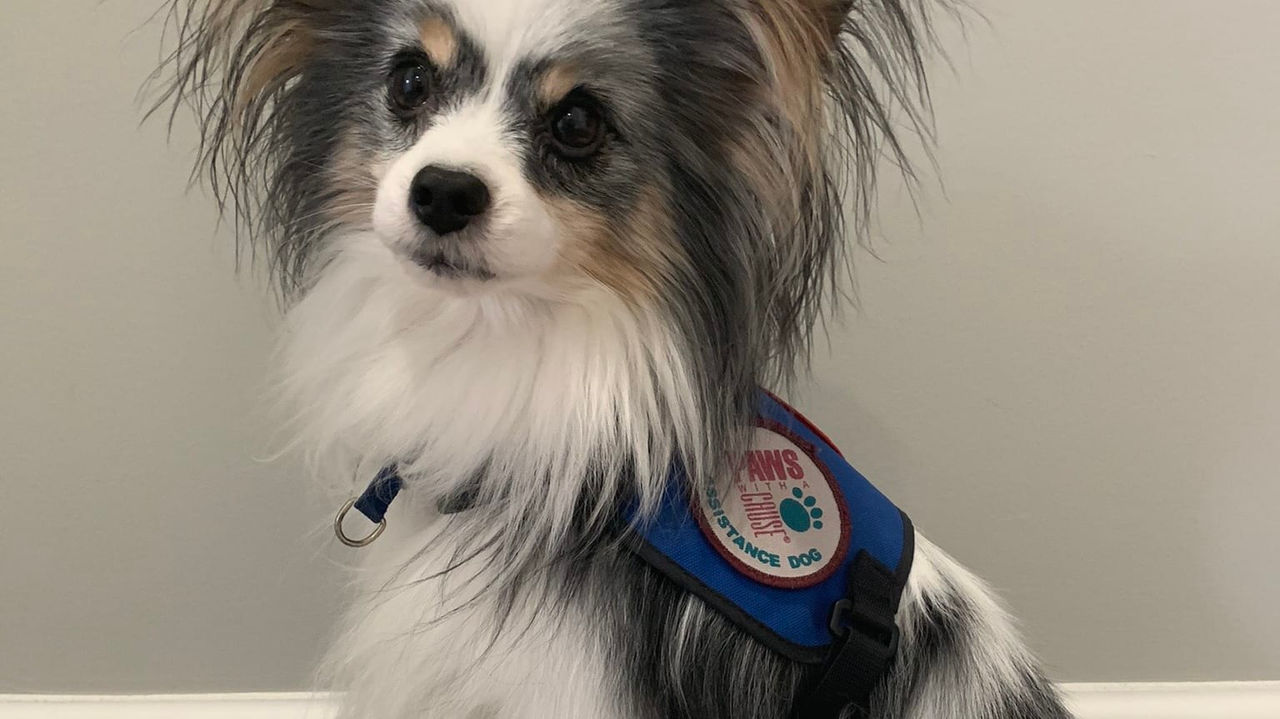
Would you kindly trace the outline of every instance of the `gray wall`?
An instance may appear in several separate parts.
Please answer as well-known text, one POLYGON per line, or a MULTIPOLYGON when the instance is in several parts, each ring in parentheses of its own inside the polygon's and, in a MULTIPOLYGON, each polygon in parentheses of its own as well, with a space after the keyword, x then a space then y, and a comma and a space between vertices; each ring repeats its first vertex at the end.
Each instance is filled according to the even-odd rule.
MULTIPOLYGON (((859 253, 860 307, 836 330, 801 401, 863 469, 909 509, 922 529, 1001 588, 1057 677, 1069 680, 1280 679, 1280 572, 1275 571, 1280 455, 1280 103, 1274 95, 1280 3, 1243 0, 1212 6, 1190 0, 982 1, 992 27, 974 22, 966 46, 950 31, 954 70, 936 74, 940 172, 927 173, 917 215, 899 183, 887 182, 876 258, 859 253)), ((0 482, 0 691, 97 692, 270 690, 302 688, 339 603, 338 556, 323 528, 331 508, 310 501, 302 475, 288 460, 261 461, 274 450, 265 384, 275 312, 255 280, 234 278, 229 236, 215 232, 209 201, 183 192, 192 136, 182 125, 169 148, 158 125, 137 129, 136 87, 155 61, 156 31, 137 28, 159 0, 4 0, 0 7, 0 482)))
POLYGON ((140 129, 135 92, 157 60, 158 35, 139 28, 160 0, 0 0, 0 487, 0 690, 111 692, 281 689, 302 686, 337 607, 337 574, 321 559, 329 537, 314 532, 326 507, 307 506, 307 488, 289 462, 262 462, 273 448, 265 394, 275 308, 250 278, 236 282, 230 236, 214 233, 215 214, 200 193, 184 196, 193 135, 181 127, 170 149, 158 123, 140 129))

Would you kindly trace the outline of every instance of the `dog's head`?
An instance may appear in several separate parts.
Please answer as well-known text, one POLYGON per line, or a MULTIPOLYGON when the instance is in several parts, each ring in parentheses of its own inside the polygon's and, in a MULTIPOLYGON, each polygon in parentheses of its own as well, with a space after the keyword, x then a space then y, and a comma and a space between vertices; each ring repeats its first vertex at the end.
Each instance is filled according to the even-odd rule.
POLYGON ((177 0, 170 16, 181 37, 166 98, 193 103, 201 121, 205 165, 216 191, 263 246, 285 291, 305 289, 335 238, 361 233, 385 245, 420 282, 460 296, 517 296, 553 302, 596 302, 602 292, 657 315, 723 358, 738 348, 754 371, 786 373, 803 349, 825 291, 831 288, 844 240, 842 191, 852 169, 856 198, 869 197, 874 160, 885 145, 896 152, 888 106, 916 107, 924 10, 919 0, 195 0, 177 0))

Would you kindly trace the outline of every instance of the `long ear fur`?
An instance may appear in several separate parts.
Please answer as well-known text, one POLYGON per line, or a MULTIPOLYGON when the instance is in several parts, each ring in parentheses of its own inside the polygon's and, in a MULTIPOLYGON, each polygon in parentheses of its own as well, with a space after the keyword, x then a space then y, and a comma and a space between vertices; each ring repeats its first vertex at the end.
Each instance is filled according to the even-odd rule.
MULTIPOLYGON (((270 238, 298 229, 287 226, 297 214, 291 212, 288 174, 280 171, 291 160, 287 155, 292 144, 280 141, 289 131, 289 113, 282 111, 291 100, 291 89, 317 45, 318 18, 339 0, 171 0, 165 21, 167 33, 176 34, 176 46, 147 83, 157 97, 150 114, 167 110, 171 128, 179 111, 186 106, 195 113, 200 137, 199 156, 192 180, 205 176, 222 210, 233 216, 239 236, 270 238)), ((268 251, 267 263, 287 293, 300 274, 299 264, 304 256, 295 242, 280 242, 268 251)))
POLYGON ((914 180, 898 128, 931 139, 929 98, 924 59, 934 44, 930 16, 934 8, 952 10, 951 0, 736 0, 735 8, 755 37, 765 66, 766 101, 773 104, 774 125, 756 131, 767 139, 742 152, 738 164, 756 186, 755 192, 774 214, 772 255, 779 260, 764 289, 772 346, 787 348, 768 380, 786 385, 807 362, 812 331, 824 310, 838 301, 849 270, 846 237, 850 229, 860 239, 865 238, 875 193, 877 164, 886 158, 914 180), (851 202, 852 217, 846 211, 846 201, 851 202))

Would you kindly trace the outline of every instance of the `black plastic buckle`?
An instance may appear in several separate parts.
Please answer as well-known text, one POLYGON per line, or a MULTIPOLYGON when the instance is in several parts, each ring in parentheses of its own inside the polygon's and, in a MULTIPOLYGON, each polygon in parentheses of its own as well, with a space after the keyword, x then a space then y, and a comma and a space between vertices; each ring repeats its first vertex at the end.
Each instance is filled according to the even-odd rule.
POLYGON ((896 659, 900 638, 900 632, 894 619, 894 606, 885 602, 885 596, 873 587, 862 587, 866 592, 859 597, 850 597, 839 600, 833 605, 828 622, 829 629, 836 640, 825 665, 803 699, 795 707, 791 719, 836 719, 843 716, 865 718, 870 710, 870 698, 875 688, 896 659), (854 714, 845 714, 850 707, 855 709, 854 714))
POLYGON ((818 670, 793 709, 792 719, 837 719, 850 716, 864 717, 869 713, 872 694, 896 660, 900 639, 900 631, 895 620, 901 592, 901 578, 877 561, 864 549, 854 559, 847 581, 846 596, 833 604, 828 617, 828 627, 834 640, 823 666, 818 670), (850 708, 855 708, 855 714, 847 714, 850 708))
POLYGON ((896 656, 900 637, 900 630, 892 616, 878 617, 867 611, 860 609, 852 598, 842 598, 834 604, 830 615, 828 627, 833 636, 846 641, 851 631, 857 631, 864 636, 882 645, 890 658, 896 656))

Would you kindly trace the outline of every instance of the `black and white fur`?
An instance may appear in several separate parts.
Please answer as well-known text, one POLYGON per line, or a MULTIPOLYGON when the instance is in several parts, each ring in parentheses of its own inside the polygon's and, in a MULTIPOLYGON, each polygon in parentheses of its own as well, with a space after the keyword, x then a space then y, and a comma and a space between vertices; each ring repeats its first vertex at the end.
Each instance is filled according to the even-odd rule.
MULTIPOLYGON (((351 494, 386 463, 397 462, 409 486, 389 516, 390 530, 366 553, 359 594, 329 661, 334 686, 346 690, 341 717, 508 719, 784 719, 807 671, 766 649, 622 548, 610 522, 623 501, 652 508, 673 461, 683 463, 696 484, 713 481, 743 444, 756 388, 784 386, 805 363, 812 329, 836 294, 847 235, 860 232, 874 186, 873 168, 884 151, 902 161, 894 126, 920 124, 925 103, 922 51, 930 40, 928 0, 176 0, 168 17, 179 43, 159 78, 165 105, 194 107, 203 136, 202 160, 215 193, 257 243, 288 301, 284 385, 295 409, 293 426, 317 473, 351 494), (484 216, 460 232, 439 234, 419 223, 407 204, 414 177, 426 166, 453 168, 482 179, 492 200, 484 216), (566 100, 586 93, 602 118, 604 138, 589 157, 565 156, 548 129, 566 100), (407 58, 429 75, 429 94, 407 111, 389 100, 389 81, 407 58), (473 499, 468 511, 442 515, 440 501, 465 495, 473 499)), ((977 579, 920 536, 900 615, 901 653, 892 673, 875 693, 871 715, 878 719, 1050 719, 1068 716, 995 600, 977 579)))

